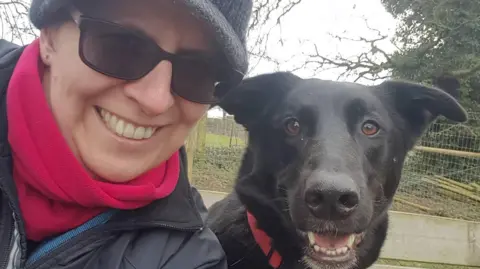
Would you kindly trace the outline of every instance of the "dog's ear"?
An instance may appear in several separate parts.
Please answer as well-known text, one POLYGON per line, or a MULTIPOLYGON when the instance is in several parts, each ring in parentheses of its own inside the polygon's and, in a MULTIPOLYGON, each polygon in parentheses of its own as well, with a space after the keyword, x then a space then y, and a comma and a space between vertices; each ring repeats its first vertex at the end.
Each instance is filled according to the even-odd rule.
POLYGON ((396 80, 388 80, 375 87, 379 95, 385 97, 393 105, 396 112, 398 112, 410 128, 413 141, 419 137, 433 120, 442 115, 448 119, 458 122, 465 122, 467 119, 467 114, 465 110, 451 94, 447 93, 453 91, 458 92, 459 83, 455 84, 451 79, 443 83, 437 83, 437 86, 448 87, 444 89, 434 87, 430 87, 412 82, 396 80))
POLYGON ((274 73, 264 74, 243 80, 241 84, 228 92, 225 95, 217 105, 223 109, 228 113, 234 116, 236 122, 246 127, 258 119, 274 104, 278 103, 279 100, 284 97, 287 92, 292 89, 301 78, 289 72, 276 72, 274 73))

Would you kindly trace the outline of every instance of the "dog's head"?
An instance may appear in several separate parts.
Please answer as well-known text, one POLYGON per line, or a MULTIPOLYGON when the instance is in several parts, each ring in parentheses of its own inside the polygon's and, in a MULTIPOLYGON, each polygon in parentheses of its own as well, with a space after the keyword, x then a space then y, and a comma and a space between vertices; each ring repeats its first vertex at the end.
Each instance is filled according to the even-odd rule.
MULTIPOLYGON (((282 209, 297 229, 296 233, 304 238, 305 260, 313 268, 322 268, 329 264, 337 268, 347 268, 354 263, 365 232, 386 214, 400 180, 402 166, 406 155, 427 127, 437 116, 442 115, 451 120, 461 122, 466 121, 466 113, 459 103, 449 94, 440 89, 403 81, 387 81, 375 86, 365 86, 360 84, 312 79, 302 79, 292 74, 279 72, 247 79, 224 98, 220 105, 249 131, 249 150, 254 156, 253 172, 267 173, 276 177, 275 185, 265 189, 273 190, 265 197, 281 197, 285 202, 282 209)), ((258 186, 266 185, 260 182, 258 186)))

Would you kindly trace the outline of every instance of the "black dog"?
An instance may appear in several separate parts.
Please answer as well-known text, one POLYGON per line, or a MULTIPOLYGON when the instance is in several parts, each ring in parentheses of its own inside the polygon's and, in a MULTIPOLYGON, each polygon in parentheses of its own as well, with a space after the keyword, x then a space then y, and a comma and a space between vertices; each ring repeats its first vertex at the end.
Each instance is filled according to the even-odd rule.
POLYGON ((247 269, 290 268, 333 269, 367 268, 377 260, 387 234, 388 222, 388 210, 398 186, 405 157, 428 126, 437 116, 442 115, 453 121, 464 122, 467 117, 463 108, 447 91, 453 93, 459 89, 447 86, 460 84, 444 81, 447 88, 442 90, 404 81, 387 81, 375 86, 364 86, 359 84, 311 79, 302 79, 292 74, 279 72, 247 79, 223 99, 220 106, 235 117, 236 121, 246 127, 249 133, 248 144, 233 192, 210 208, 207 223, 217 235, 227 254, 230 268, 247 269))

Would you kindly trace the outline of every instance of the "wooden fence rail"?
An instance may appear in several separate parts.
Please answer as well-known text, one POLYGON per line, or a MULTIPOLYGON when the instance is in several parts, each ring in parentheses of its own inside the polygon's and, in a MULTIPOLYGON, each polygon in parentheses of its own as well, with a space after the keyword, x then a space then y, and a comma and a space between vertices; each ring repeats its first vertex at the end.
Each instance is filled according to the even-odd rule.
POLYGON ((472 152, 455 150, 439 148, 428 147, 422 146, 417 146, 413 149, 420 151, 440 154, 453 156, 457 157, 478 158, 480 158, 480 153, 478 152, 472 152))

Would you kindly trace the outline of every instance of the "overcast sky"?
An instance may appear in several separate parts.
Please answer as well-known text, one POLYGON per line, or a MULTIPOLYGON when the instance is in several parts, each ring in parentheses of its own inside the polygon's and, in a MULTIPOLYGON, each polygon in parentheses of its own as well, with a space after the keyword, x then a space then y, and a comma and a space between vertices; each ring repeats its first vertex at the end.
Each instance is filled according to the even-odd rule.
MULTIPOLYGON (((372 38, 377 36, 375 32, 367 28, 366 21, 369 27, 378 30, 383 34, 392 36, 395 26, 395 21, 385 10, 379 0, 303 0, 301 4, 292 10, 292 11, 283 21, 281 29, 276 29, 277 35, 280 30, 282 38, 286 41, 284 46, 273 46, 269 47, 269 53, 277 59, 282 59, 286 60, 299 55, 301 50, 307 51, 311 46, 301 46, 298 41, 301 40, 308 40, 315 43, 324 53, 333 55, 340 53, 344 56, 356 55, 365 50, 360 43, 354 42, 340 42, 329 35, 329 33, 354 38, 359 36, 372 38)), ((271 71, 273 66, 264 64, 255 70, 255 73, 262 73, 271 71)), ((339 74, 332 73, 328 74, 322 74, 322 78, 327 79, 336 79, 339 74)), ((394 46, 389 46, 389 42, 384 42, 381 47, 388 51, 392 51, 394 46)), ((312 75, 308 70, 298 71, 298 75, 312 75)), ((290 64, 283 67, 289 69, 290 64)))

